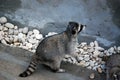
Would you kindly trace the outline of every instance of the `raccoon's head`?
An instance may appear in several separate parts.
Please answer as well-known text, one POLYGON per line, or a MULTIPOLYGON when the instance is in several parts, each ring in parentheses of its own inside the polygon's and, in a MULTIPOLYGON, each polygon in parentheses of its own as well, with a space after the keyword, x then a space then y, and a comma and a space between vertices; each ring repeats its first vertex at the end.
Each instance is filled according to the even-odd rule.
POLYGON ((76 22, 69 22, 67 28, 67 32, 68 30, 71 34, 72 35, 76 35, 80 32, 85 28, 85 25, 80 24, 76 22))

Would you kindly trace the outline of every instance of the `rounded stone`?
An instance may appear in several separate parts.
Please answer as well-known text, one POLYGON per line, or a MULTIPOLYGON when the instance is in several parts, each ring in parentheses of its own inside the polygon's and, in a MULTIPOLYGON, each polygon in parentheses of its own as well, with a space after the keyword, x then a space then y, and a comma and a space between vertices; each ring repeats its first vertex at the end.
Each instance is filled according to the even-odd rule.
POLYGON ((89 55, 84 55, 84 60, 86 61, 90 60, 90 59, 89 55))
POLYGON ((16 35, 20 32, 18 30, 14 30, 14 35, 16 35))
POLYGON ((5 17, 1 17, 0 19, 0 23, 6 23, 7 22, 7 18, 5 17))
POLYGON ((84 67, 85 65, 85 61, 81 61, 79 64, 79 65, 84 67))
POLYGON ((19 28, 18 32, 19 31, 21 34, 23 32, 23 28, 19 28))
POLYGON ((91 73, 89 77, 91 78, 89 79, 94 79, 95 78, 95 74, 93 73, 91 73))
POLYGON ((32 44, 31 43, 27 43, 26 46, 28 48, 32 48, 32 44))
POLYGON ((43 39, 43 35, 41 34, 36 34, 35 37, 37 39, 43 39))
POLYGON ((10 34, 14 34, 14 30, 13 29, 9 29, 8 33, 10 34))
POLYGON ((6 23, 5 26, 10 29, 13 29, 14 27, 15 26, 11 23, 6 23))
POLYGON ((94 42, 90 42, 90 46, 92 47, 96 46, 94 44, 94 42))
POLYGON ((95 61, 90 61, 90 66, 94 67, 93 66, 95 65, 95 61))
POLYGON ((95 48, 96 47, 98 47, 99 46, 97 41, 94 41, 95 48))
POLYGON ((3 27, 3 31, 8 31, 9 29, 7 27, 3 27))
POLYGON ((104 48, 100 47, 95 47, 95 49, 100 51, 104 51, 104 48))
POLYGON ((3 39, 2 38, 1 43, 2 43, 6 45, 7 45, 7 42, 3 39))
POLYGON ((45 37, 51 36, 59 33, 53 32, 49 32, 45 37))
POLYGON ((3 30, 3 26, 1 24, 0 26, 0 30, 3 30))
POLYGON ((118 49, 119 52, 120 50, 120 46, 116 49, 118 49))
POLYGON ((103 72, 101 68, 99 68, 101 67, 97 68, 97 70, 100 74, 101 73, 103 72))
POLYGON ((39 34, 39 30, 35 29, 33 29, 33 33, 35 34, 39 34))
POLYGON ((77 56, 77 60, 80 61, 84 59, 82 56, 77 56))
POLYGON ((89 61, 88 63, 87 61, 85 64, 86 67, 90 65, 89 61))
POLYGON ((94 58, 95 57, 99 57, 97 56, 101 53, 97 50, 96 49, 93 53, 94 58))
POLYGON ((36 39, 30 38, 32 39, 28 39, 28 42, 32 44, 35 44, 36 43, 36 39))
POLYGON ((88 44, 86 42, 82 42, 81 45, 82 46, 86 46, 88 44))
POLYGON ((28 33, 28 27, 24 27, 26 28, 23 28, 23 33, 26 34, 28 33))

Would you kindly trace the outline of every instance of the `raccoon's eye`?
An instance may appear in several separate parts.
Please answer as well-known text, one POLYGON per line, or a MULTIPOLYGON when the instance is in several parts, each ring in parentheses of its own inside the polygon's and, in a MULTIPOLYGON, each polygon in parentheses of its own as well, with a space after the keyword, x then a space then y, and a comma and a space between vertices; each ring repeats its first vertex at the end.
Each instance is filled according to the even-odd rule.
POLYGON ((75 30, 72 30, 72 33, 73 35, 77 33, 76 32, 75 30))

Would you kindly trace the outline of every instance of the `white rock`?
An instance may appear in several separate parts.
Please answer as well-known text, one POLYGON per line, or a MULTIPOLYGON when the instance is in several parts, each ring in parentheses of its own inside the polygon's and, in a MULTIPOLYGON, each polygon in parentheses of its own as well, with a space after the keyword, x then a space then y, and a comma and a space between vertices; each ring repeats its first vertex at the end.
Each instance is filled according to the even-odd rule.
POLYGON ((89 77, 91 78, 89 79, 94 79, 95 78, 95 74, 93 73, 91 73, 89 77))
POLYGON ((114 52, 114 48, 112 46, 108 51, 112 53, 114 52))
POLYGON ((18 35, 19 31, 18 30, 14 30, 14 35, 18 35))
POLYGON ((6 23, 5 26, 10 29, 13 29, 14 27, 15 26, 11 23, 6 23))
POLYGON ((10 36, 9 41, 11 44, 14 40, 14 38, 12 37, 11 38, 10 36))
POLYGON ((101 53, 97 50, 96 49, 93 53, 94 58, 95 57, 99 57, 97 56, 101 53))
POLYGON ((85 61, 80 61, 82 62, 79 63, 77 64, 84 67, 85 65, 85 61))
POLYGON ((6 23, 7 22, 7 18, 5 17, 1 17, 0 19, 0 23, 6 23))
POLYGON ((88 52, 92 53, 90 52, 94 52, 94 48, 91 47, 88 51, 88 52))
POLYGON ((120 51, 120 46, 116 48, 118 49, 119 53, 120 51))
POLYGON ((41 34, 36 34, 35 37, 37 39, 43 39, 43 35, 41 34))
POLYGON ((90 46, 92 47, 96 46, 94 44, 94 42, 90 42, 90 46))
POLYGON ((84 55, 84 60, 87 61, 90 59, 89 55, 84 55))
POLYGON ((30 38, 32 39, 28 39, 28 42, 34 44, 36 43, 36 39, 30 38))
POLYGON ((100 47, 95 47, 95 49, 100 51, 104 51, 104 48, 100 47))
POLYGON ((53 32, 49 32, 45 37, 51 36, 59 33, 53 32))
POLYGON ((28 27, 24 27, 26 28, 23 28, 23 33, 26 34, 28 33, 28 27))
POLYGON ((23 28, 19 28, 18 32, 19 31, 21 34, 23 32, 23 28))
POLYGON ((99 46, 97 41, 94 41, 95 48, 96 47, 98 47, 99 46))
POLYGON ((35 53, 37 51, 35 50, 31 50, 31 52, 35 53))
POLYGON ((7 42, 3 39, 2 38, 1 43, 2 43, 6 45, 7 45, 7 42))
POLYGON ((33 34, 33 32, 32 31, 28 31, 28 34, 27 35, 29 36, 33 34))
POLYGON ((14 45, 16 46, 20 46, 20 43, 19 42, 15 42, 14 45))
POLYGON ((8 31, 8 28, 7 27, 3 27, 3 31, 8 31))
POLYGON ((35 29, 33 29, 33 33, 35 34, 39 34, 39 30, 35 29))
POLYGON ((92 67, 90 66, 86 67, 89 69, 92 69, 92 67))
POLYGON ((90 60, 90 65, 92 68, 95 64, 95 61, 90 60))
POLYGON ((68 55, 65 55, 65 58, 70 58, 72 56, 68 55))
POLYGON ((80 61, 84 59, 82 56, 77 56, 77 60, 80 61))
POLYGON ((14 29, 18 29, 18 26, 14 26, 14 29))
POLYGON ((3 30, 3 26, 1 24, 0 26, 0 30, 3 30))
POLYGON ((18 36, 15 36, 14 38, 14 42, 18 42, 18 36))
POLYGON ((97 70, 97 66, 93 66, 93 70, 97 71, 95 70, 97 70))
POLYGON ((86 67, 90 65, 89 61, 88 63, 87 61, 85 64, 86 67))
POLYGON ((82 53, 85 51, 83 49, 79 49, 81 54, 82 53))
POLYGON ((103 72, 101 68, 99 68, 101 67, 97 68, 97 70, 100 74, 101 73, 103 72))
POLYGON ((77 61, 74 57, 71 57, 72 62, 74 65, 77 61))
POLYGON ((23 33, 19 33, 18 36, 18 38, 23 38, 24 36, 24 34, 23 33))
POLYGON ((2 31, 0 31, 0 39, 1 41, 4 37, 4 32, 2 31))
POLYGON ((13 29, 9 29, 8 33, 10 34, 14 34, 14 30, 13 29))
POLYGON ((7 42, 10 42, 10 39, 7 37, 3 39, 7 42))
POLYGON ((86 46, 88 44, 86 42, 82 42, 81 45, 82 46, 86 46))
POLYGON ((27 42, 26 47, 31 48, 32 48, 32 44, 30 43, 28 43, 27 42))

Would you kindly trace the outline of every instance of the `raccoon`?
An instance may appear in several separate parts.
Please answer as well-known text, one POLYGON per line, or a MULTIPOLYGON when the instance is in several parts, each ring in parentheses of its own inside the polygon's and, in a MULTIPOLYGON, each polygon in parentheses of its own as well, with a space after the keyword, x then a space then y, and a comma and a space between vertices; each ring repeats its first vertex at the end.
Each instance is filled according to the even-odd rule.
POLYGON ((120 54, 113 54, 115 55, 111 55, 106 62, 106 80, 120 80, 120 54))
POLYGON ((77 37, 78 35, 82 30, 85 26, 85 25, 80 24, 76 22, 69 22, 67 26, 66 30, 61 33, 51 36, 47 37, 40 42, 37 48, 35 53, 32 57, 31 61, 28 67, 24 72, 19 75, 21 77, 26 77, 32 74, 36 69, 38 64, 43 64, 49 66, 51 69, 52 70, 55 72, 65 72, 65 70, 60 68, 60 65, 62 60, 66 54, 71 54, 75 52, 75 49, 78 42, 77 37))

